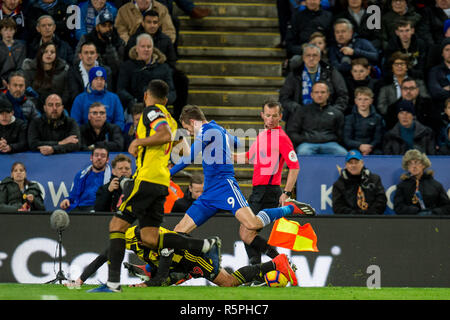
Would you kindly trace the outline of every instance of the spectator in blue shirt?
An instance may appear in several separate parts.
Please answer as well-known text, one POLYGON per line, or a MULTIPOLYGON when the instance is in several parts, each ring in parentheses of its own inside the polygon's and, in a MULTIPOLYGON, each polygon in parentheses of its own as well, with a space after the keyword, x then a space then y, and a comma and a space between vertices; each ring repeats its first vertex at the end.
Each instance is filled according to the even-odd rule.
POLYGON ((107 117, 107 122, 115 124, 119 126, 123 130, 125 124, 124 121, 124 111, 118 95, 107 90, 105 85, 107 77, 105 67, 97 66, 90 69, 89 74, 89 84, 84 92, 76 96, 71 111, 71 117, 75 119, 80 126, 88 122, 89 107, 95 102, 101 102, 106 107, 107 117))
POLYGON ((111 168, 109 164, 109 152, 104 144, 98 143, 92 151, 90 158, 91 164, 77 173, 74 179, 72 189, 70 190, 69 197, 65 199, 60 203, 60 207, 64 210, 71 211, 90 211, 94 210, 97 190, 103 185, 109 182, 111 177, 111 168))

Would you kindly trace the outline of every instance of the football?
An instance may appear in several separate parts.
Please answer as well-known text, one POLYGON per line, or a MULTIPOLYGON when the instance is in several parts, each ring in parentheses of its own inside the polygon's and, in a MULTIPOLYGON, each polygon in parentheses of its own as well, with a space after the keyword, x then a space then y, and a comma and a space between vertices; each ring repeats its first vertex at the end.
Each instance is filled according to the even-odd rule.
POLYGON ((286 287, 288 283, 288 279, 279 271, 278 270, 274 270, 265 274, 264 278, 266 283, 269 287, 286 287))

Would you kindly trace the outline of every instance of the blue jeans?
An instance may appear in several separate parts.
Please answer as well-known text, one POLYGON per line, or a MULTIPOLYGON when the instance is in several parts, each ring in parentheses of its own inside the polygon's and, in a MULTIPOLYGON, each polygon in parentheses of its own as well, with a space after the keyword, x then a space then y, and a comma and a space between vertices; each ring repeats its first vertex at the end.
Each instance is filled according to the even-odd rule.
POLYGON ((301 143, 296 149, 297 155, 307 155, 322 154, 343 155, 347 155, 347 150, 336 142, 329 142, 325 143, 301 143))

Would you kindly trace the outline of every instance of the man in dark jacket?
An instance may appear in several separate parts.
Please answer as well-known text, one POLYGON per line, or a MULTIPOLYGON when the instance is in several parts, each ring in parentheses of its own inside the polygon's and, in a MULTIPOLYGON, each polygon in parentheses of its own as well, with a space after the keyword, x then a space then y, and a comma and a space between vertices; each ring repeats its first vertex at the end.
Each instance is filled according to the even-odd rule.
POLYGON ((56 29, 56 25, 55 21, 51 15, 45 15, 38 18, 36 28, 38 32, 37 36, 32 38, 28 43, 27 54, 27 58, 35 58, 38 50, 42 43, 48 42, 52 42, 56 45, 57 56, 65 61, 69 65, 73 63, 74 53, 72 47, 66 41, 62 40, 59 36, 55 34, 56 29))
POLYGON ((314 32, 319 31, 326 35, 328 39, 330 39, 333 16, 331 12, 321 9, 320 5, 320 1, 314 0, 306 0, 305 3, 306 8, 304 10, 295 12, 292 16, 290 25, 288 25, 286 36, 286 49, 288 58, 290 58, 294 55, 302 55, 302 45, 308 42, 310 35, 314 32))
POLYGON ((143 13, 143 20, 141 24, 134 34, 130 36, 130 37, 126 45, 125 54, 125 58, 129 60, 129 53, 130 49, 136 45, 136 39, 139 35, 143 33, 147 33, 151 35, 154 43, 154 47, 159 49, 163 53, 165 54, 167 63, 173 68, 174 68, 177 60, 177 56, 175 48, 169 36, 163 33, 160 26, 160 22, 158 13, 154 10, 149 10, 143 13))
POLYGON ((296 149, 297 155, 326 154, 345 155, 348 151, 339 144, 342 140, 342 134, 344 122, 344 115, 336 108, 328 103, 329 91, 327 83, 322 81, 318 81, 313 86, 311 94, 313 103, 298 108, 295 115, 290 120, 288 134, 296 149))
POLYGON ((26 131, 26 126, 25 122, 21 120, 14 117, 14 112, 12 104, 2 95, 0 95, 0 154, 8 154, 22 152, 26 151, 28 147, 26 131))
POLYGON ((15 118, 23 120, 28 127, 29 123, 35 118, 40 117, 41 115, 34 103, 26 95, 26 81, 25 76, 23 72, 19 70, 11 73, 8 78, 7 89, 5 96, 10 102, 13 106, 15 118))
POLYGON ((353 31, 353 25, 346 19, 338 19, 334 24, 334 40, 329 47, 328 51, 328 55, 331 65, 337 69, 344 77, 350 77, 351 66, 351 60, 358 58, 366 58, 371 65, 378 65, 378 52, 371 42, 365 39, 356 36, 353 31))
POLYGON ((73 29, 69 29, 67 26, 68 19, 72 13, 67 10, 68 4, 62 0, 48 0, 46 1, 28 1, 24 2, 24 12, 26 19, 25 26, 27 30, 27 39, 30 40, 38 36, 36 28, 39 18, 44 15, 48 15, 52 17, 56 26, 55 34, 61 39, 67 42, 72 48, 76 42, 73 29))
POLYGON ((159 14, 154 10, 149 10, 143 13, 143 20, 136 33, 131 36, 127 43, 125 54, 126 58, 129 58, 129 52, 136 44, 136 40, 139 35, 146 32, 152 36, 154 47, 161 51, 166 57, 166 63, 171 67, 172 71, 174 85, 177 97, 173 104, 173 116, 177 121, 181 113, 182 108, 187 104, 189 81, 184 72, 176 68, 176 64, 178 57, 174 45, 171 40, 170 37, 163 33, 160 24, 159 14))
POLYGON ((150 35, 143 33, 137 37, 137 45, 130 50, 130 60, 126 61, 121 65, 117 86, 117 91, 123 106, 124 110, 131 110, 132 106, 138 101, 142 101, 146 87, 152 80, 157 79, 162 80, 167 83, 169 87, 168 104, 173 104, 176 98, 176 93, 173 81, 172 71, 166 61, 166 56, 153 46, 153 41, 150 35))
POLYGON ((95 102, 89 107, 88 122, 80 126, 81 144, 81 150, 84 151, 92 150, 98 142, 103 142, 109 151, 113 152, 122 151, 123 149, 124 140, 121 129, 118 125, 106 121, 106 108, 101 102, 95 102))
POLYGON ((435 154, 435 143, 433 130, 425 126, 418 121, 414 119, 415 114, 414 107, 411 101, 403 100, 398 105, 398 123, 389 131, 385 134, 383 145, 383 153, 387 155, 402 155, 407 151, 411 149, 418 149, 422 152, 431 155, 435 154))
POLYGON ((329 93, 329 102, 335 106, 344 113, 348 106, 348 93, 344 78, 339 71, 322 61, 320 49, 314 45, 309 44, 305 46, 303 56, 302 54, 303 63, 295 67, 287 76, 282 88, 280 90, 279 99, 283 107, 283 120, 287 123, 286 132, 289 125, 288 119, 301 107, 312 102, 310 94, 313 84, 319 80, 327 82, 329 93))
POLYGON ((371 172, 364 166, 361 153, 356 150, 350 150, 345 159, 346 162, 345 167, 340 173, 338 180, 333 184, 332 195, 332 207, 335 214, 365 214, 370 215, 379 214, 383 214, 386 208, 387 200, 384 188, 382 184, 381 179, 378 175, 371 172))
POLYGON ((132 164, 131 159, 127 156, 123 154, 118 154, 111 163, 111 172, 112 174, 111 179, 108 183, 101 186, 98 190, 96 194, 96 198, 94 208, 95 212, 115 212, 117 209, 117 205, 120 199, 122 192, 120 185, 120 178, 125 177, 130 178, 132 174, 132 164))
POLYGON ((45 155, 58 154, 78 151, 80 147, 80 133, 78 125, 75 120, 65 115, 64 108, 61 97, 56 94, 50 94, 45 101, 44 110, 45 113, 39 118, 34 119, 29 125, 28 134, 28 140, 31 151, 38 151, 45 155))

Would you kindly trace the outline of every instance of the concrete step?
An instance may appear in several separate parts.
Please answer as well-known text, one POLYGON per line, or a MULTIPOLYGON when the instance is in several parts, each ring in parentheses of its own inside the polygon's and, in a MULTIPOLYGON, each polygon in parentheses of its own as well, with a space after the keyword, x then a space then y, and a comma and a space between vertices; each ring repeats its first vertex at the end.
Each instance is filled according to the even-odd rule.
POLYGON ((189 91, 188 103, 198 105, 206 105, 215 106, 219 105, 228 106, 240 105, 253 106, 261 106, 262 103, 269 98, 278 98, 278 91, 274 90, 259 90, 255 89, 251 90, 228 90, 206 89, 195 89, 191 88, 189 91))
POLYGON ((200 75, 223 76, 247 76, 266 77, 264 76, 278 77, 282 77, 282 59, 278 60, 266 61, 244 60, 213 60, 215 59, 207 60, 204 59, 200 60, 188 59, 187 58, 178 60, 177 67, 189 75, 200 75))
POLYGON ((250 28, 252 31, 267 32, 277 32, 278 28, 278 18, 258 17, 240 17, 226 16, 220 17, 210 16, 200 19, 192 19, 187 16, 179 16, 178 18, 180 22, 180 30, 212 30, 219 31, 217 30, 230 31, 248 31, 250 28))
POLYGON ((187 56, 216 57, 254 57, 277 58, 284 58, 286 55, 285 50, 280 48, 272 48, 250 47, 243 47, 221 46, 216 47, 212 46, 178 46, 178 52, 181 59, 187 56))
POLYGON ((188 30, 179 32, 179 45, 184 46, 222 46, 226 45, 233 46, 266 47, 276 47, 280 42, 280 34, 276 32, 235 32, 225 31, 221 32, 217 31, 195 31, 188 30))
POLYGON ((207 118, 211 118, 214 119, 218 117, 226 117, 230 119, 236 117, 238 118, 251 117, 254 119, 260 119, 261 106, 199 106, 202 110, 207 118))
POLYGON ((249 3, 240 3, 222 2, 218 1, 214 2, 206 2, 203 1, 199 2, 195 2, 196 5, 202 7, 209 8, 211 12, 210 16, 241 17, 256 17, 277 18, 277 9, 275 3, 257 3, 253 2, 249 3))
POLYGON ((262 87, 267 86, 272 87, 277 86, 281 87, 283 85, 284 79, 283 77, 266 77, 244 76, 217 76, 195 75, 188 75, 189 81, 191 85, 203 85, 226 86, 255 86, 262 87))
POLYGON ((216 122, 221 126, 226 129, 229 129, 246 131, 250 129, 258 130, 264 128, 264 125, 262 121, 240 120, 242 121, 236 120, 227 120, 215 119, 216 122))

